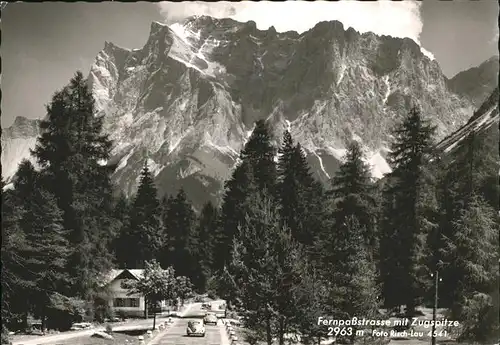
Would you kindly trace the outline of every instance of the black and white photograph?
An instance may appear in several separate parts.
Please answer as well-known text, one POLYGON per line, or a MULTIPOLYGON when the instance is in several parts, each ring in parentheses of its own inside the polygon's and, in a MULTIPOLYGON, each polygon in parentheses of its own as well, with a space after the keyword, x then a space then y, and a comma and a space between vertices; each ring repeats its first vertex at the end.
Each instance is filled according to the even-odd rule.
POLYGON ((499 220, 500 165, 499 152, 499 2, 494 0, 292 1, 183 2, 1 2, 1 95, 2 247, 1 251, 2 345, 496 345, 500 342, 499 220))

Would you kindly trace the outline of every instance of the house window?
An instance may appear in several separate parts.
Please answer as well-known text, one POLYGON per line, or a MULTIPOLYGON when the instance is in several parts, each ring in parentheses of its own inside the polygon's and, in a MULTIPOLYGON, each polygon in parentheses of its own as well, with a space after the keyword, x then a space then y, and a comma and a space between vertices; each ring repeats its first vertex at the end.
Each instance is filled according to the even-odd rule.
POLYGON ((116 307, 133 307, 138 308, 139 306, 139 298, 115 298, 114 301, 113 306, 116 307))

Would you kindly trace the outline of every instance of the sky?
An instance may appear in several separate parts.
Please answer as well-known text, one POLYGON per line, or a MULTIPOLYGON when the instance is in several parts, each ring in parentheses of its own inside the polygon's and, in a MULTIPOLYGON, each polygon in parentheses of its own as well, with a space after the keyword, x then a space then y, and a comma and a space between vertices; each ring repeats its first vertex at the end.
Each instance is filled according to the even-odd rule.
POLYGON ((258 29, 267 29, 272 25, 279 31, 292 30, 302 32, 325 20, 340 20, 346 27, 351 27, 361 32, 371 31, 378 34, 413 38, 428 54, 436 59, 447 78, 459 72, 478 65, 492 56, 498 54, 498 23, 499 3, 492 0, 455 0, 451 1, 425 0, 421 2, 409 1, 391 2, 387 1, 367 2, 350 1, 330 2, 323 1, 309 2, 296 1, 280 2, 206 2, 159 3, 139 2, 132 3, 110 2, 95 3, 77 2, 11 3, 2 11, 1 20, 2 39, 0 51, 2 59, 1 100, 2 126, 10 126, 16 116, 39 118, 45 116, 45 104, 49 103, 54 92, 63 87, 78 69, 87 74, 98 52, 103 49, 105 40, 127 48, 141 48, 147 40, 152 21, 172 23, 191 15, 210 15, 216 17, 229 17, 241 21, 255 20, 258 29))

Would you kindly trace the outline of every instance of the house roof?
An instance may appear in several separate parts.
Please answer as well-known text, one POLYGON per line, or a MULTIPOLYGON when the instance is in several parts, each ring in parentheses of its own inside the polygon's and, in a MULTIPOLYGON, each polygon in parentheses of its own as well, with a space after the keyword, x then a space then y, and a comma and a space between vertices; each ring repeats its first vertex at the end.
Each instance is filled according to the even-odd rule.
POLYGON ((141 279, 144 275, 144 270, 142 269, 126 269, 137 279, 141 279))
POLYGON ((104 276, 102 285, 106 285, 112 282, 126 271, 131 274, 134 278, 139 279, 143 277, 143 274, 144 270, 142 269, 112 269, 104 276))

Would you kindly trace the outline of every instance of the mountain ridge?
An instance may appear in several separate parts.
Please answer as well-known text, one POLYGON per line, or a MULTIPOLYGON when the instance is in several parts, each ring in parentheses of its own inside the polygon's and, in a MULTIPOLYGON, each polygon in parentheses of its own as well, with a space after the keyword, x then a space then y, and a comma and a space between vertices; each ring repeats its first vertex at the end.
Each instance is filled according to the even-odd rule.
POLYGON ((152 22, 150 36, 141 49, 125 49, 108 42, 97 56, 89 74, 89 83, 95 96, 97 112, 105 115, 105 130, 114 142, 111 162, 118 165, 113 180, 129 195, 134 193, 140 169, 147 155, 161 193, 173 193, 179 187, 185 188, 191 200, 196 199, 198 204, 220 199, 223 183, 237 162, 238 154, 251 133, 253 124, 257 119, 267 119, 273 130, 275 144, 280 142, 283 130, 290 129, 294 140, 300 142, 307 154, 308 161, 317 178, 326 183, 339 165, 347 142, 354 139, 362 142, 375 177, 379 178, 390 170, 385 160, 391 127, 416 103, 438 126, 438 139, 442 139, 468 121, 475 107, 471 101, 450 91, 447 79, 442 73, 438 63, 425 56, 418 45, 410 39, 401 39, 367 33, 361 34, 351 28, 344 30, 340 22, 324 22, 301 34, 293 32, 279 33, 272 29, 259 31, 253 22, 240 23, 230 19, 216 19, 208 17, 191 17, 181 24, 167 25, 152 22))

